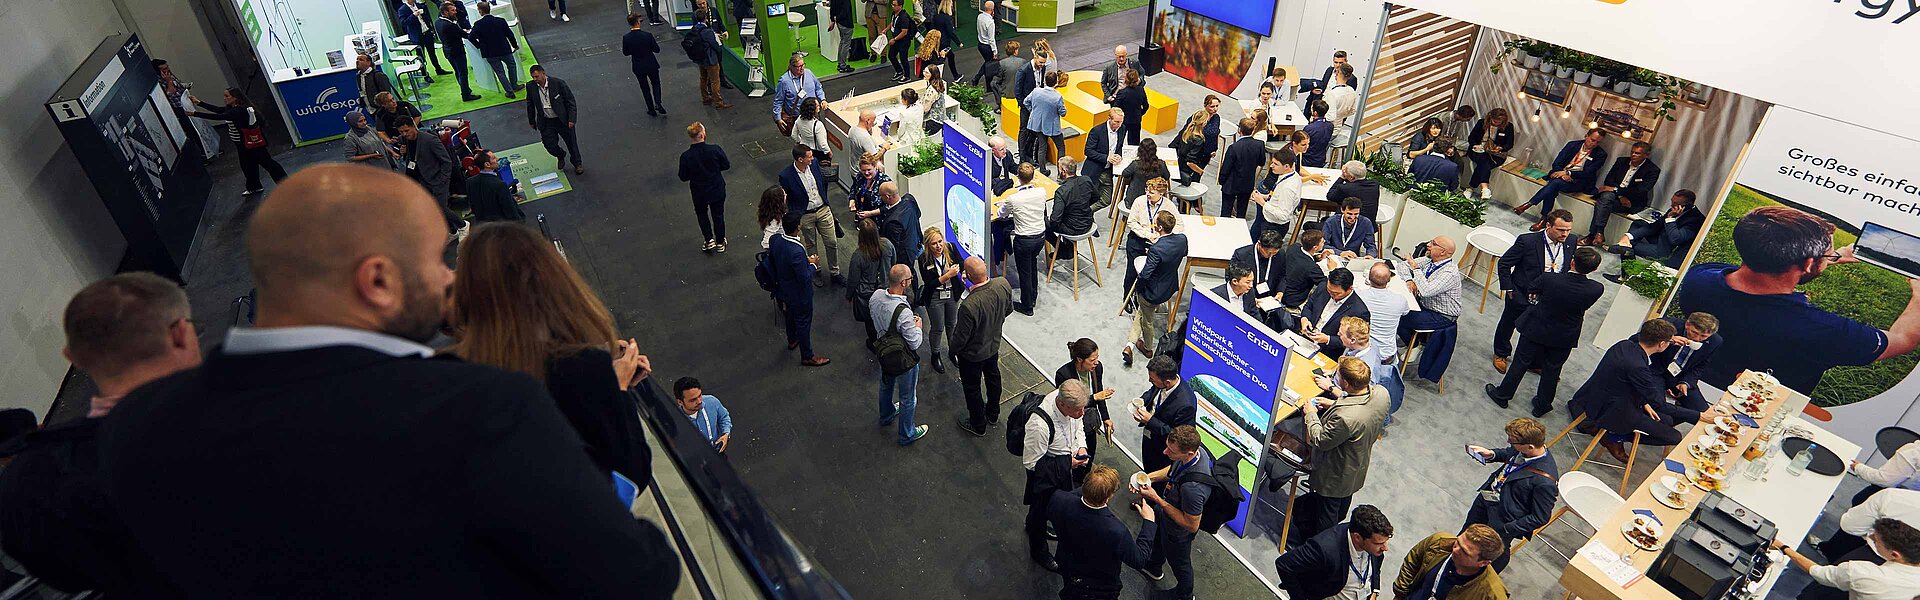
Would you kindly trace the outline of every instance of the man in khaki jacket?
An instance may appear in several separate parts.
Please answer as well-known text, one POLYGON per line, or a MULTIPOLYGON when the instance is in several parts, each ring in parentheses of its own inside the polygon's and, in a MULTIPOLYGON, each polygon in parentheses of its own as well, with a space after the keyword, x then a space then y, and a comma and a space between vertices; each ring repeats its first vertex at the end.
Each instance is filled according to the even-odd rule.
POLYGON ((1371 383, 1371 368, 1366 361, 1351 357, 1340 358, 1336 373, 1315 380, 1326 393, 1302 405, 1309 442, 1313 447, 1313 471, 1308 481, 1312 491, 1300 497, 1295 504, 1288 542, 1289 546, 1298 544, 1345 519, 1353 497, 1364 485, 1373 444, 1379 439, 1390 404, 1387 389, 1371 383))
POLYGON ((1489 526, 1476 524, 1468 527, 1457 536, 1437 532, 1415 545, 1407 554, 1393 588, 1395 600, 1403 600, 1411 597, 1432 598, 1444 597, 1448 600, 1508 600, 1509 594, 1498 574, 1491 564, 1505 553, 1505 540, 1489 526))

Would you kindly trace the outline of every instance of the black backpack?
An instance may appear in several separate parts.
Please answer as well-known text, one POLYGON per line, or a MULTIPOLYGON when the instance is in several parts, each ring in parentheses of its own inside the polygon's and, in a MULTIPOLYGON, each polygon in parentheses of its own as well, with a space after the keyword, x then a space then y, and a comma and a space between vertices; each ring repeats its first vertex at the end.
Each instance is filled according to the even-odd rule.
POLYGON ((1054 434, 1054 424, 1043 413, 1042 403, 1045 399, 1044 395, 1028 391, 1025 396, 1011 409, 1007 416, 1006 442, 1008 451, 1012 454, 1018 456, 1022 455, 1024 447, 1025 425, 1029 419, 1037 417, 1047 424, 1049 432, 1048 437, 1050 442, 1054 434))
POLYGON ((757 254, 753 274, 756 281, 763 290, 771 292, 776 291, 777 283, 770 260, 769 251, 762 251, 757 254))
POLYGON ((1213 462, 1211 472, 1188 471, 1183 473, 1176 482, 1180 484, 1195 482, 1213 487, 1199 520, 1199 529, 1211 533, 1217 533, 1222 525, 1237 516, 1240 505, 1245 499, 1245 495, 1238 482, 1237 460, 1221 460, 1213 462))
POLYGON ((702 40, 703 31, 699 28, 695 28, 682 35, 680 44, 689 59, 697 63, 706 58, 706 49, 702 40))
POLYGON ((902 374, 916 366, 919 360, 917 353, 910 347, 900 331, 898 317, 909 307, 905 302, 895 308, 890 318, 887 332, 879 337, 873 344, 873 350, 885 376, 892 377, 902 374))

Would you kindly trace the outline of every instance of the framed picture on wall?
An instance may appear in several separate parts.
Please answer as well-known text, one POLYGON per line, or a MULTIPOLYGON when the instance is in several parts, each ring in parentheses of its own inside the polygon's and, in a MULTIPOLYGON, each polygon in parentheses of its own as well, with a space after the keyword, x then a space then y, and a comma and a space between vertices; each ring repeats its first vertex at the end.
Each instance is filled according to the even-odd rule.
POLYGON ((1651 142, 1662 120, 1655 115, 1658 105, 1653 103, 1637 101, 1605 93, 1595 94, 1585 120, 1588 127, 1601 129, 1607 133, 1627 140, 1651 142))
POLYGON ((1562 78, 1536 71, 1528 71, 1525 79, 1522 84, 1521 93, 1526 96, 1559 107, 1567 107, 1571 88, 1571 81, 1566 78, 1562 78))
POLYGON ((1715 88, 1694 82, 1680 81, 1679 100, 1687 104, 1703 109, 1708 109, 1717 91, 1715 88))

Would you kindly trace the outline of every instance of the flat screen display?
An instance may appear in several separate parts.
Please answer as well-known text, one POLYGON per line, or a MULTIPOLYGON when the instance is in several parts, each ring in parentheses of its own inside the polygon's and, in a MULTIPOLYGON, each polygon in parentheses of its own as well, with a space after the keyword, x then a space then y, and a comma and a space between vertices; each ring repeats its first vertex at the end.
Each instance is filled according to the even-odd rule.
POLYGON ((1262 36, 1270 35, 1278 0, 1172 0, 1173 7, 1209 17, 1233 26, 1247 30, 1262 36))

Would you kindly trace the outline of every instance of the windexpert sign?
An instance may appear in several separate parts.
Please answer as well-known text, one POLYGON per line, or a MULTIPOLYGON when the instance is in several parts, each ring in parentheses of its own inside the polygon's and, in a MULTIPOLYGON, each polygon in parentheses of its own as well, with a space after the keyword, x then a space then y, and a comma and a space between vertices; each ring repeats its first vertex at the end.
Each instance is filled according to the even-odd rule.
POLYGON ((318 75, 277 84, 298 138, 302 143, 344 134, 347 129, 343 119, 346 112, 359 108, 359 94, 353 70, 344 70, 337 73, 318 75))
POLYGON ((1920 141, 1920 111, 1906 110, 1905 103, 1920 95, 1920 70, 1896 67, 1900 61, 1920 53, 1920 0, 1564 0, 1392 0, 1396 3, 1591 53, 1732 92, 1920 141))

